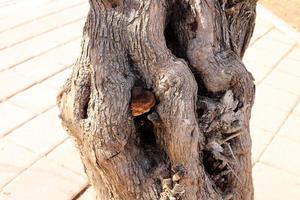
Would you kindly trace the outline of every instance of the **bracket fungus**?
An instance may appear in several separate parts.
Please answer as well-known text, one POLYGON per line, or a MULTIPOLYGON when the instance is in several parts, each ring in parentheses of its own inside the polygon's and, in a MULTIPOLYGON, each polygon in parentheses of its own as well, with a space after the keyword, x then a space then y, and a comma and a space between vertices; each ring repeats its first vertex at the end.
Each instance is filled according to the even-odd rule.
POLYGON ((153 106, 154 106, 156 102, 154 94, 150 91, 146 90, 142 87, 133 87, 132 91, 131 106, 131 112, 134 117, 139 116, 150 111, 153 106))

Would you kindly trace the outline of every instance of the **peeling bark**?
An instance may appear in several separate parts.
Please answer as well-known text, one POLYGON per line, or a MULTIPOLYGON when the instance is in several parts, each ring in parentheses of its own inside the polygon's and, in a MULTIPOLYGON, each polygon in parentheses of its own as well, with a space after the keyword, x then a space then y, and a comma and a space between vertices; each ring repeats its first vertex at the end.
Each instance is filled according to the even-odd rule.
POLYGON ((84 29, 81 54, 73 68, 72 74, 60 92, 57 103, 60 109, 62 122, 68 133, 74 137, 88 176, 97 193, 97 198, 103 200, 127 200, 180 199, 185 200, 200 199, 249 200, 253 199, 253 191, 251 171, 251 140, 249 132, 249 121, 255 93, 252 75, 247 71, 242 62, 242 57, 249 43, 254 28, 256 0, 250 0, 116 0, 90 0, 90 9, 84 29), (147 113, 141 112, 132 115, 130 108, 134 99, 133 88, 142 88, 155 94, 156 104, 153 108, 153 100, 149 103, 147 113))

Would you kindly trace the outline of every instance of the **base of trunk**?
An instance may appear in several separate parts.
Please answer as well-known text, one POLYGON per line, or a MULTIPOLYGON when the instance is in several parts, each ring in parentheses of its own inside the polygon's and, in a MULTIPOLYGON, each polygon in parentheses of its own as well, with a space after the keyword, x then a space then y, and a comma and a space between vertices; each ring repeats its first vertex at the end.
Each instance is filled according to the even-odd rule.
POLYGON ((62 122, 68 133, 75 138, 88 176, 96 191, 99 200, 134 200, 174 199, 191 200, 195 199, 253 200, 253 191, 251 169, 251 141, 249 131, 249 123, 251 108, 253 104, 255 88, 251 74, 246 70, 241 60, 251 37, 254 25, 256 0, 233 1, 203 0, 176 0, 154 1, 150 0, 136 1, 109 0, 101 1, 90 0, 91 7, 84 30, 81 54, 73 69, 73 73, 58 96, 58 105, 61 111, 62 122))

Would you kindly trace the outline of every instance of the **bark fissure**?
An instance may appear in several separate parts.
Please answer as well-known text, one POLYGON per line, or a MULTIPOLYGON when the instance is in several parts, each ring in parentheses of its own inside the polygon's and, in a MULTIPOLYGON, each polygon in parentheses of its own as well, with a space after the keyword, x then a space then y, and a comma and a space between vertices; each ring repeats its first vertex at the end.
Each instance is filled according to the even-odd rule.
MULTIPOLYGON (((102 1, 90 0, 91 6, 84 29, 81 54, 73 69, 72 75, 66 83, 58 97, 58 102, 64 127, 75 139, 89 178, 95 189, 99 199, 122 200, 139 199, 143 200, 158 199, 217 199, 252 200, 253 194, 251 171, 251 141, 249 133, 249 119, 254 97, 254 87, 251 74, 245 68, 241 60, 252 34, 255 16, 255 0, 236 1, 198 0, 167 0, 163 1, 149 0, 108 0, 102 1), (145 111, 136 110, 133 114, 133 88, 144 88, 147 93, 152 92, 156 100, 154 105, 151 101, 145 111)), ((136 104, 142 106, 148 102, 142 100, 136 104)))

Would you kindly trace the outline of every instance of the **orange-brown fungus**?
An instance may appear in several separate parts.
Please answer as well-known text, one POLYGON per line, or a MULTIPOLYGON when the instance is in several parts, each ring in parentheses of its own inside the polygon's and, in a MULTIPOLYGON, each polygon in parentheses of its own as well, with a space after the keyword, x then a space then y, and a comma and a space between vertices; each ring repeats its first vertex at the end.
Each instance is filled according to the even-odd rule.
POLYGON ((150 109, 154 106, 156 102, 154 94, 152 92, 148 91, 141 87, 134 87, 132 90, 131 109, 132 115, 135 116, 139 116, 145 113, 150 111, 150 109))

